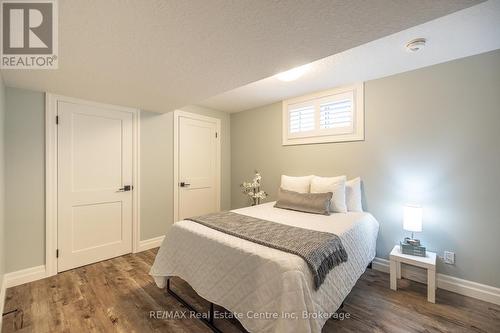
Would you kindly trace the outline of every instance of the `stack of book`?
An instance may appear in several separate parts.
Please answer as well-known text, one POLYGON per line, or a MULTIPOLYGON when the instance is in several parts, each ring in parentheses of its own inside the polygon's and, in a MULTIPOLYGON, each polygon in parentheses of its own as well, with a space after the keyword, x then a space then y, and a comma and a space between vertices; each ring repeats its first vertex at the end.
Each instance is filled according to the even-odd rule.
POLYGON ((404 238, 406 239, 404 241, 400 241, 400 245, 401 251, 404 255, 405 254, 424 257, 426 256, 426 248, 423 246, 421 246, 419 241, 417 242, 412 241, 410 243, 408 238, 404 238))

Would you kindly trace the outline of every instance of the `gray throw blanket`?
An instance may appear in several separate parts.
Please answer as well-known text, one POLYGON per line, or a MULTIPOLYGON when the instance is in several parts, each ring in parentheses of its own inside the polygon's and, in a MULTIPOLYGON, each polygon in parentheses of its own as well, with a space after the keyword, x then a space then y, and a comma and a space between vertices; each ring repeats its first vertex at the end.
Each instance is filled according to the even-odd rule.
POLYGON ((225 233, 234 236, 266 246, 297 255, 304 259, 308 265, 313 275, 316 290, 321 286, 330 270, 341 263, 347 261, 347 254, 339 237, 334 234, 296 227, 286 225, 261 219, 239 214, 230 211, 226 211, 186 219, 225 233))

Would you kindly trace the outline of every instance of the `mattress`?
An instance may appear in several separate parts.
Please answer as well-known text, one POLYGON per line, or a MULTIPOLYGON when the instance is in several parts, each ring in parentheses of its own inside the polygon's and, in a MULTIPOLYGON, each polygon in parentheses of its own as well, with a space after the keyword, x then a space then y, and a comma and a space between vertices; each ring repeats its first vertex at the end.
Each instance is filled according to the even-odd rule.
POLYGON ((313 276, 304 260, 295 255, 261 245, 220 232, 191 221, 178 221, 170 228, 158 252, 150 273, 159 287, 163 289, 169 276, 177 276, 189 283, 200 296, 231 311, 246 329, 251 332, 320 332, 325 322, 340 306, 368 265, 374 258, 379 224, 371 214, 363 212, 335 213, 329 216, 319 215, 274 208, 274 201, 261 205, 233 210, 236 213, 293 226, 333 233, 339 236, 348 254, 348 261, 337 266, 329 272, 324 282, 317 291, 314 287, 313 276))

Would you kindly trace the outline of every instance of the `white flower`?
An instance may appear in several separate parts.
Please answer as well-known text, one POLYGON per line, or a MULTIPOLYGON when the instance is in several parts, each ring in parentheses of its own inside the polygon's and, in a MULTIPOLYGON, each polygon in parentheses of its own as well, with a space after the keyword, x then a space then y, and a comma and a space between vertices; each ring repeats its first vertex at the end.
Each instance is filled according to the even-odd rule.
POLYGON ((255 198, 265 199, 267 197, 267 193, 263 191, 258 191, 260 192, 255 193, 255 198))
POLYGON ((256 171, 254 176, 251 182, 244 181, 242 184, 240 184, 241 189, 242 193, 246 194, 247 195, 251 198, 255 200, 256 199, 264 199, 267 197, 267 193, 264 191, 260 190, 261 183, 262 177, 260 173, 256 171))
POLYGON ((242 191, 245 192, 248 190, 253 188, 253 184, 248 182, 243 182, 240 186, 242 187, 242 191))

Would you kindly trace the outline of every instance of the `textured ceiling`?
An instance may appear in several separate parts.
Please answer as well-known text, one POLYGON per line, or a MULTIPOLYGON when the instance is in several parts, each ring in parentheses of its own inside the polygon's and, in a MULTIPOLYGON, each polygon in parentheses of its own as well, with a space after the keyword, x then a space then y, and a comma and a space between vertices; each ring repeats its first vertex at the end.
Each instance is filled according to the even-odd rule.
POLYGON ((500 49, 500 0, 486 2, 402 31, 316 61, 310 64, 306 73, 297 80, 290 82, 283 82, 274 76, 258 81, 212 97, 197 104, 203 106, 228 112, 238 112, 309 93, 362 81, 366 81, 477 54, 500 49), (425 37, 427 41, 425 48, 416 53, 408 52, 405 48, 406 42, 419 37, 425 37))
POLYGON ((281 71, 337 53, 481 2, 476 0, 415 0, 285 1, 257 0, 253 1, 191 0, 64 0, 59 2, 59 70, 3 70, 2 74, 6 85, 56 93, 65 95, 161 112, 201 101, 209 97, 264 78, 281 71))

